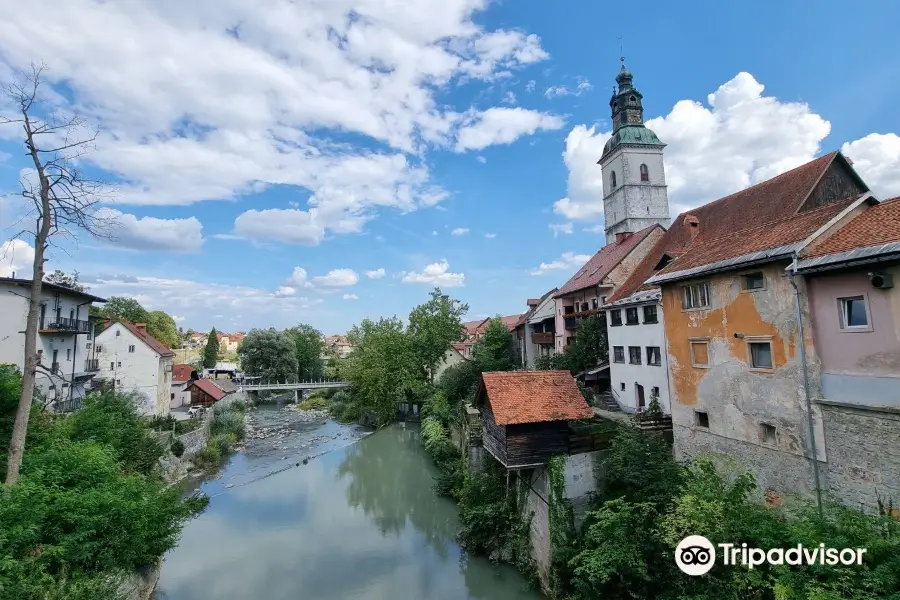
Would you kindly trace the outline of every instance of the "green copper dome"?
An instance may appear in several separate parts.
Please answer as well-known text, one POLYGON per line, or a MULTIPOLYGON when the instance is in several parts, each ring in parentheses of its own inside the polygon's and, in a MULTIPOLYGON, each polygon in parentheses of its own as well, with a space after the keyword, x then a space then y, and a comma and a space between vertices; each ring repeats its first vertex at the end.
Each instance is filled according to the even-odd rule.
POLYGON ((641 125, 626 125, 618 128, 611 138, 607 142, 604 148, 604 155, 618 147, 621 144, 637 144, 657 146, 665 146, 653 131, 641 125))

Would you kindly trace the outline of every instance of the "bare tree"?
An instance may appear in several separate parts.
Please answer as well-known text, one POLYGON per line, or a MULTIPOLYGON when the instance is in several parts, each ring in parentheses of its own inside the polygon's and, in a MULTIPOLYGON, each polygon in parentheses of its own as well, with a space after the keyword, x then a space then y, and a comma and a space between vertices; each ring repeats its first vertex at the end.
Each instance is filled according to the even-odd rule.
POLYGON ((25 334, 24 364, 21 393, 9 446, 6 484, 11 485, 17 481, 24 451, 29 415, 34 397, 36 373, 41 367, 36 346, 46 252, 55 236, 73 238, 79 229, 96 236, 108 237, 111 222, 96 213, 97 204, 109 200, 104 182, 85 177, 79 169, 80 160, 93 146, 98 131, 88 128, 79 116, 58 114, 40 95, 44 80, 45 66, 32 64, 30 73, 25 73, 15 82, 6 87, 4 91, 15 111, 11 116, 0 116, 0 124, 17 124, 22 127, 24 148, 35 170, 20 177, 21 195, 32 210, 28 213, 34 217, 34 229, 25 228, 13 237, 34 238, 34 259, 25 334))

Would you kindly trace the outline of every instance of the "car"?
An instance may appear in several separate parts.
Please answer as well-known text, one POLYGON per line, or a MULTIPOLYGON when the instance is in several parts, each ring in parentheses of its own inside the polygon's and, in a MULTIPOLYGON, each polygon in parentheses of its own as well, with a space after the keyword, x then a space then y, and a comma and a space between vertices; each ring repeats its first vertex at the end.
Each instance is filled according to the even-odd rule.
POLYGON ((191 406, 188 411, 188 415, 190 419, 196 418, 200 416, 205 412, 205 408, 201 406, 191 406))

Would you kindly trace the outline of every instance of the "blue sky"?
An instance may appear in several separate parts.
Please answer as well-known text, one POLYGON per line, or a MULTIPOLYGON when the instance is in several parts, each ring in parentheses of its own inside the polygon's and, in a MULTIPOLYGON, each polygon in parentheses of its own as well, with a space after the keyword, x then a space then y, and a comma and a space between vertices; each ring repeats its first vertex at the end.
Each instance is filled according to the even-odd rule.
MULTIPOLYGON (((407 313, 436 283, 470 304, 470 317, 522 312, 526 300, 563 283, 603 242, 598 157, 609 132, 608 102, 622 43, 651 127, 665 143, 671 216, 833 151, 842 148, 881 198, 900 194, 900 85, 900 43, 890 27, 900 19, 900 7, 888 2, 862 2, 853 8, 786 2, 606 5, 583 2, 507 2, 411 0, 398 9, 388 0, 221 1, 130 3, 126 6, 82 0, 59 4, 35 0, 0 23, 0 80, 6 82, 34 59, 46 62, 54 93, 43 98, 55 109, 79 112, 102 130, 86 167, 116 184, 115 202, 102 209, 119 223, 115 244, 83 236, 54 248, 48 268, 77 269, 96 294, 132 294, 148 307, 173 313, 184 328, 236 330, 308 322, 328 333, 340 333, 363 318, 407 313)), ((16 128, 0 126, 0 189, 14 193, 25 162, 16 128)), ((0 201, 0 240, 21 230, 22 206, 10 195, 0 201)), ((0 273, 30 264, 26 239, 5 245, 0 273)))

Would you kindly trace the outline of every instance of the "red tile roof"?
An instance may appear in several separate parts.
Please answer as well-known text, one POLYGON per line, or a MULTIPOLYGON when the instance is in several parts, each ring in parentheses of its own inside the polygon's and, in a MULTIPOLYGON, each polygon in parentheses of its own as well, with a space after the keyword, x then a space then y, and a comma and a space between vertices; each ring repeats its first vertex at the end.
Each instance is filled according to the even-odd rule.
POLYGON ((512 425, 516 424, 585 419, 593 416, 593 412, 581 394, 572 375, 567 371, 515 371, 511 372, 486 372, 482 374, 482 382, 477 393, 480 403, 486 394, 497 425, 512 425))
POLYGON ((457 343, 453 344, 452 343, 452 348, 457 351, 460 352, 465 352, 466 349, 469 344, 457 343))
POLYGON ((614 242, 602 248, 560 288, 554 297, 558 297, 587 288, 597 286, 625 257, 659 225, 653 225, 633 234, 621 242, 614 242))
POLYGON ((844 252, 860 248, 873 247, 900 241, 900 196, 883 202, 867 209, 859 214, 820 244, 814 247, 804 258, 811 258, 844 252))
POLYGON ((173 366, 173 371, 172 382, 183 382, 188 381, 191 377, 191 375, 195 370, 194 366, 187 364, 177 364, 173 366))
MULTIPOLYGON (((690 249, 691 253, 706 241, 749 229, 797 214, 821 178, 836 159, 846 161, 838 152, 832 152, 773 178, 679 215, 663 236, 629 278, 606 302, 611 303, 622 299, 637 291, 650 287, 644 283, 654 274, 654 269, 666 255, 682 264, 684 259, 678 259, 690 249), (696 239, 692 238, 690 227, 686 221, 690 216, 697 220, 699 229, 696 239)), ((673 265, 671 270, 679 270, 686 267, 673 265)), ((717 258, 708 261, 722 260, 717 258)))
POLYGON ((507 330, 511 330, 515 329, 520 318, 521 318, 525 315, 520 315, 512 315, 500 317, 494 319, 500 321, 506 326, 507 330))
POLYGON ((164 344, 152 336, 148 334, 145 328, 138 328, 135 324, 121 319, 119 323, 144 342, 148 346, 158 354, 163 357, 174 357, 174 352, 164 344))
POLYGON ((467 333, 472 334, 472 335, 476 334, 479 328, 487 319, 480 319, 480 320, 464 322, 462 324, 467 333))
POLYGON ((199 379, 192 382, 189 387, 194 386, 201 390, 216 401, 220 400, 228 394, 208 379, 199 379))

